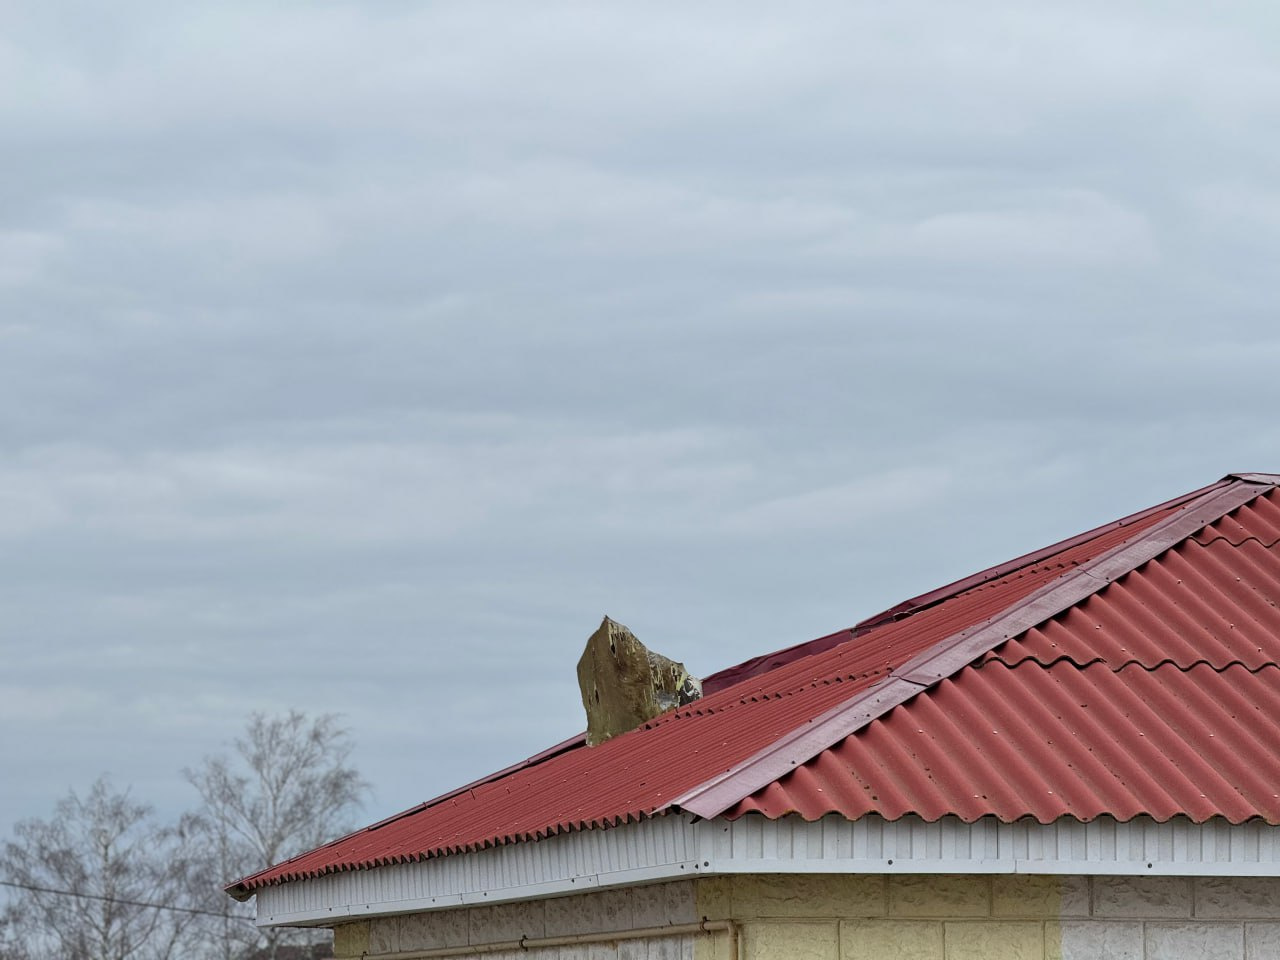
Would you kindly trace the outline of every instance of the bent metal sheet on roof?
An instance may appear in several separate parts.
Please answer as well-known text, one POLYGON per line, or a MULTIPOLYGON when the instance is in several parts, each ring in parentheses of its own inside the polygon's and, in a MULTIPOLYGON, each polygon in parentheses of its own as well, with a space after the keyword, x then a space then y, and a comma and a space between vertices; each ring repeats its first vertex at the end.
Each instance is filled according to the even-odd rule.
POLYGON ((577 830, 617 825, 680 809, 704 817, 863 816, 1055 821, 1099 817, 1280 822, 1280 764, 1268 745, 1280 741, 1280 506, 1270 475, 1233 475, 1211 486, 925 595, 847 631, 740 665, 706 680, 707 697, 591 749, 574 739, 525 763, 235 883, 228 890, 243 897, 266 885, 477 850, 577 830))

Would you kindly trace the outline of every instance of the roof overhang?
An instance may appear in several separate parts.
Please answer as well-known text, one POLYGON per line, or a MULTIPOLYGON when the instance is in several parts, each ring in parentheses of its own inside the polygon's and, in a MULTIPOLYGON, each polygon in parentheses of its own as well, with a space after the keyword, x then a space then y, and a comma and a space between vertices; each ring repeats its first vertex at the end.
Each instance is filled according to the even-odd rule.
POLYGON ((602 830, 586 830, 474 852, 267 886, 256 891, 259 926, 328 926, 354 919, 539 898, 704 876, 752 873, 964 874, 969 873, 1190 876, 1280 876, 1280 826, 1257 821, 1235 825, 1219 819, 1198 824, 1181 817, 1162 823, 1146 816, 1123 822, 1105 817, 1086 823, 1069 818, 1045 824, 1029 819, 1006 824, 990 816, 969 824, 950 816, 931 823, 912 815, 892 822, 874 815, 852 821, 833 815, 809 823, 796 815, 774 820, 751 814, 732 821, 674 814, 602 830))

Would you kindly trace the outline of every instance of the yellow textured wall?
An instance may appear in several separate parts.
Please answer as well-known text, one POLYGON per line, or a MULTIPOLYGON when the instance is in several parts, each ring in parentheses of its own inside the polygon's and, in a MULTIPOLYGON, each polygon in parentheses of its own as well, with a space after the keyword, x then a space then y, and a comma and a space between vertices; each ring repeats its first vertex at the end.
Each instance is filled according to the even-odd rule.
MULTIPOLYGON (((1064 910, 1088 910, 1088 895, 1080 896, 1079 878, 955 876, 746 875, 703 879, 697 885, 698 913, 711 919, 736 919, 742 930, 742 960, 1037 960, 1063 956, 1056 939, 1064 910)), ((730 960, 726 937, 702 938, 696 943, 695 960, 730 960)))
POLYGON ((370 926, 368 921, 358 921, 340 925, 334 928, 334 955, 338 958, 362 957, 369 952, 370 942, 370 926))
POLYGON ((536 900, 381 917, 336 926, 335 956, 376 959, 406 952, 583 933, 600 933, 695 923, 700 918, 736 921, 741 932, 741 955, 732 957, 728 934, 686 934, 489 954, 492 960, 1086 960, 1280 960, 1280 878, 1104 876, 1099 877, 779 874, 718 876, 536 900))
MULTIPOLYGON (((1280 960, 1280 878, 963 875, 833 876, 746 875, 699 879, 695 888, 699 916, 736 920, 742 928, 742 960, 1192 960, 1280 960)), ((732 960, 726 936, 696 940, 694 960, 732 960)))

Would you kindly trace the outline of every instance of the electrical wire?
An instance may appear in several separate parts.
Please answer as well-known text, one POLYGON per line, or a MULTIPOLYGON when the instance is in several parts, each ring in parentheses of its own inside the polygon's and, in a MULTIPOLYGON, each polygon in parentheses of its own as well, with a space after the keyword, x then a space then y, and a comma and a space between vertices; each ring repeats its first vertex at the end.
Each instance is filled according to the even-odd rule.
POLYGON ((221 913, 215 911, 133 900, 68 890, 51 888, 5 880, 0 880, 0 886, 22 890, 132 906, 196 915, 210 916, 225 919, 229 918, 252 922, 252 918, 241 914, 221 913))

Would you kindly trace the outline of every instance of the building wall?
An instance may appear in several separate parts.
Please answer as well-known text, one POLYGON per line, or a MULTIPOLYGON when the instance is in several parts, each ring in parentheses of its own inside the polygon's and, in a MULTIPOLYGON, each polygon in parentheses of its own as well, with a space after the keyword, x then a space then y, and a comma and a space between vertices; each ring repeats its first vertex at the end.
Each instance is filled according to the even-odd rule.
MULTIPOLYGON (((335 928, 334 949, 336 958, 370 958, 412 951, 581 934, 608 933, 697 922, 695 891, 692 880, 545 899, 428 912, 349 923, 335 928)), ((490 960, 694 960, 694 938, 686 935, 655 937, 602 943, 485 953, 490 960)))
POLYGON ((615 932, 709 920, 734 920, 740 928, 740 958, 732 958, 725 933, 674 936, 487 954, 497 960, 940 960, 1280 960, 1280 878, 1059 877, 1012 875, 788 875, 724 876, 531 901, 378 918, 337 927, 334 952, 338 958, 377 957, 422 950, 572 934, 615 932))
MULTIPOLYGON (((890 876, 758 875, 700 880, 697 889, 699 913, 712 918, 736 918, 742 923, 742 960, 1159 960, 1280 960, 1280 878, 1057 877, 1014 875, 910 875, 890 876)), ((695 942, 695 960, 730 960, 725 940, 702 937, 695 942)))

